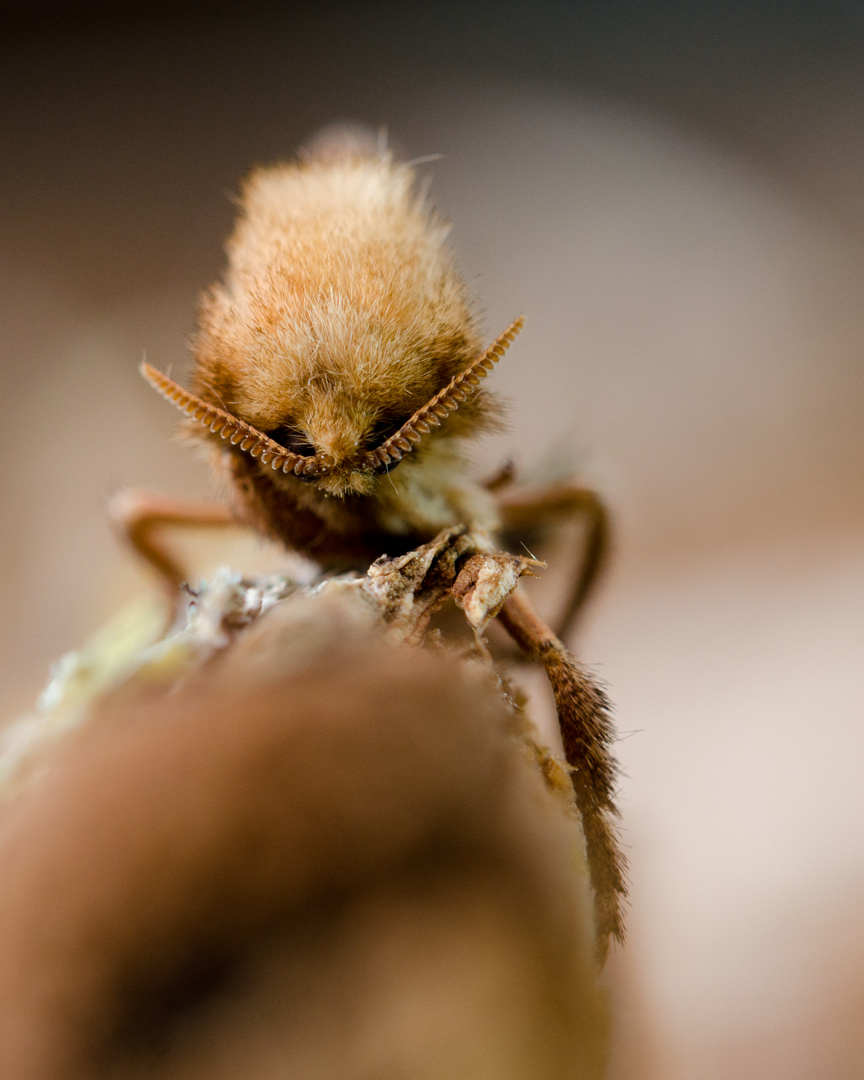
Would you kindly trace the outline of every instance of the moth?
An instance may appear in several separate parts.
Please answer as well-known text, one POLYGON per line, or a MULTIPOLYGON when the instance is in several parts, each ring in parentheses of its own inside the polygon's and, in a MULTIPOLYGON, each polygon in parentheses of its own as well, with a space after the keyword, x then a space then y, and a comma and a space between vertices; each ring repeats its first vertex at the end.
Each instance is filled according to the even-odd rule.
POLYGON ((519 316, 488 345, 483 345, 469 296, 448 243, 448 228, 417 189, 415 168, 360 132, 344 129, 321 136, 293 162, 255 170, 242 187, 238 220, 228 245, 225 277, 202 295, 193 347, 193 371, 188 389, 144 362, 140 370, 150 384, 184 413, 186 434, 207 448, 224 500, 219 504, 184 505, 150 495, 126 494, 115 504, 114 515, 123 532, 175 591, 186 575, 158 536, 163 525, 242 523, 315 561, 325 571, 365 568, 379 556, 405 553, 450 526, 463 525, 492 545, 550 518, 580 515, 586 520, 586 551, 566 588, 561 617, 553 629, 541 618, 521 589, 514 592, 497 617, 525 655, 543 664, 552 684, 586 844, 601 955, 611 937, 623 939, 624 866, 613 821, 616 767, 610 753, 613 732, 605 696, 562 644, 595 580, 606 550, 608 526, 603 504, 593 491, 568 483, 537 489, 518 487, 507 469, 485 482, 472 477, 464 444, 499 423, 499 405, 481 384, 524 325, 519 316))

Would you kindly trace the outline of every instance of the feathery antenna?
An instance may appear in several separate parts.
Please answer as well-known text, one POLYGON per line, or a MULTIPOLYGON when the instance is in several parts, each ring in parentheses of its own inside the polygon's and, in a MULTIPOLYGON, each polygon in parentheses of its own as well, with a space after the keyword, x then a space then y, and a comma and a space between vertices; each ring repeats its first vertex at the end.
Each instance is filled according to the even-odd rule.
MULTIPOLYGON (((206 402, 190 392, 143 360, 138 370, 154 389, 188 416, 222 438, 270 466, 275 471, 313 478, 330 474, 338 466, 319 455, 305 456, 291 452, 262 432, 224 410, 206 402)), ((399 461, 417 445, 426 434, 474 394, 476 387, 502 356, 524 324, 524 316, 519 316, 489 347, 422 407, 392 435, 373 451, 365 453, 349 464, 356 471, 373 470, 399 461)))
POLYGON ((362 469, 373 469, 398 461, 415 447, 432 426, 436 427, 463 402, 473 395, 475 387, 492 369, 524 325, 525 317, 520 315, 494 342, 463 371, 452 378, 449 383, 381 445, 361 458, 358 467, 362 469))

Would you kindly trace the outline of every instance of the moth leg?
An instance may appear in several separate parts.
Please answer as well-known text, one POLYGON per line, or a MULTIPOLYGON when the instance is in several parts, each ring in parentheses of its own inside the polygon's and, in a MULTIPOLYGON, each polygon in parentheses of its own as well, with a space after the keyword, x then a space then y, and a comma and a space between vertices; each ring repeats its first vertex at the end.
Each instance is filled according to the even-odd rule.
POLYGON ((517 589, 502 607, 498 617, 510 635, 525 653, 544 667, 554 695, 566 759, 571 767, 571 779, 585 838, 587 863, 594 894, 594 910, 598 957, 601 964, 605 961, 611 937, 622 943, 624 936, 622 905, 626 895, 626 861, 619 848, 617 832, 613 819, 618 813, 614 800, 618 767, 610 751, 615 734, 610 715, 610 705, 605 693, 567 651, 564 645, 537 613, 523 592, 517 589))
POLYGON ((117 493, 109 502, 109 517, 118 535, 126 543, 155 570, 163 587, 173 602, 179 589, 187 579, 186 571, 159 534, 165 526, 228 526, 236 524, 236 520, 226 506, 213 503, 185 502, 145 491, 130 490, 117 493))
POLYGON ((561 613, 555 621, 555 634, 565 639, 572 629, 606 562, 610 545, 610 524, 608 510, 595 490, 567 482, 562 482, 538 488, 520 488, 501 492, 497 499, 501 517, 502 532, 515 532, 537 526, 550 518, 582 518, 586 524, 585 542, 577 560, 573 563, 572 577, 561 613))
POLYGON ((486 477, 480 482, 483 489, 490 492, 496 492, 508 486, 514 482, 516 474, 516 466, 512 459, 507 458, 499 467, 495 472, 486 477))

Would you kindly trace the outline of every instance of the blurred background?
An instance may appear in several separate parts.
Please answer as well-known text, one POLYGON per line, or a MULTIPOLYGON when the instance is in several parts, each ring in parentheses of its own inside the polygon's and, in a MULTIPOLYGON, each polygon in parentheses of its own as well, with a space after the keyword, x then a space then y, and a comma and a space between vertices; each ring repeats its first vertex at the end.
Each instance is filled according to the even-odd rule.
POLYGON ((176 416, 136 375, 141 356, 182 378, 198 290, 220 273, 238 180, 253 164, 285 158, 321 125, 346 118, 383 126, 408 155, 444 154, 428 170, 434 202, 454 224, 453 240, 490 340, 522 310, 529 325, 492 381, 510 401, 510 430, 478 448, 478 469, 512 455, 526 474, 573 469, 605 491, 618 520, 614 563, 573 647, 609 685, 623 737, 621 802, 632 873, 631 941, 609 972, 620 1006, 615 1076, 699 1080, 723 1077, 848 1078, 864 1076, 864 835, 862 627, 864 615, 864 8, 855 3, 683 2, 337 4, 0 2, 0 371, 4 417, 0 433, 0 708, 4 720, 29 707, 56 659, 148 584, 111 538, 104 503, 124 485, 201 498, 209 491, 205 467, 172 437, 176 416))

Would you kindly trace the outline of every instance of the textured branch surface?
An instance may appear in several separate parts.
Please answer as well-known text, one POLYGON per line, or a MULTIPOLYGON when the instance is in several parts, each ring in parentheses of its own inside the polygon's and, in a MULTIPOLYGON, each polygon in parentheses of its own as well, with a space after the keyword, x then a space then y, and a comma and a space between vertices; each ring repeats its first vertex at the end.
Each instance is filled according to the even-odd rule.
MULTIPOLYGON (((175 681, 233 643, 239 634, 276 606, 289 603, 343 603, 372 630, 383 628, 390 642, 419 645, 425 641, 431 618, 449 600, 455 601, 478 636, 472 655, 492 669, 479 634, 497 615, 522 649, 545 668, 555 697, 575 802, 583 828, 589 870, 594 891, 598 954, 602 963, 611 937, 623 941, 622 900, 626 894, 625 863, 618 846, 614 822, 616 766, 609 750, 614 736, 607 698, 516 590, 519 579, 539 565, 536 560, 492 550, 486 537, 458 525, 402 556, 378 559, 364 575, 343 575, 323 581, 295 581, 279 576, 246 580, 225 570, 191 597, 181 627, 146 644, 133 634, 129 654, 115 648, 116 630, 109 650, 104 643, 65 658, 43 698, 43 716, 25 720, 7 735, 6 753, 0 756, 0 793, 12 794, 41 767, 44 747, 57 735, 82 723, 91 705, 120 686, 143 686, 175 681)), ((310 625, 305 615, 301 626, 282 642, 285 669, 301 668, 316 640, 314 614, 310 625)), ((545 757, 525 728, 523 733, 539 763, 545 757)), ((554 788, 555 770, 545 769, 545 774, 554 788)))
POLYGON ((419 648, 434 613, 452 596, 478 628, 500 609, 534 561, 489 551, 483 538, 455 528, 406 556, 377 562, 366 575, 305 582, 278 577, 247 580, 223 571, 192 594, 183 620, 168 633, 137 615, 63 661, 35 715, 6 747, 0 820, 0 956, 0 1075, 23 1080, 236 1080, 301 1074, 337 1080, 389 1075, 444 1080, 599 1080, 604 1075, 608 1020, 597 982, 580 827, 568 774, 542 745, 478 643, 475 648, 419 648))

